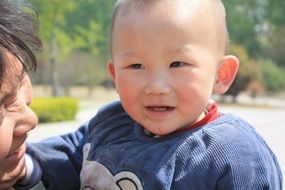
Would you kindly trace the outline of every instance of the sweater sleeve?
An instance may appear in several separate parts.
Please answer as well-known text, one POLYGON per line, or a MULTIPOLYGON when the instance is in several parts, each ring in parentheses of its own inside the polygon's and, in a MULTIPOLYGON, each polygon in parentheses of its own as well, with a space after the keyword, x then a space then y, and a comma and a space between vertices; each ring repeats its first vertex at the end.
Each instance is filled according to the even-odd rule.
POLYGON ((42 141, 35 143, 31 143, 27 145, 27 152, 32 158, 33 164, 32 168, 31 175, 30 179, 26 179, 18 184, 18 187, 22 186, 22 188, 31 187, 34 184, 38 183, 41 175, 41 179, 44 185, 47 189, 76 190, 80 188, 80 172, 82 167, 83 157, 83 147, 86 143, 88 139, 92 141, 92 137, 90 137, 90 131, 101 122, 112 116, 122 112, 123 109, 119 101, 115 101, 102 107, 92 119, 88 122, 84 124, 74 132, 59 136, 52 137, 42 141), (37 178, 33 177, 37 175, 37 178))
POLYGON ((184 176, 185 181, 178 180, 177 189, 184 189, 186 186, 190 189, 197 189, 204 190, 208 189, 223 190, 258 190, 262 189, 275 190, 282 190, 282 175, 280 167, 275 156, 262 138, 253 127, 243 120, 232 116, 223 116, 218 120, 210 124, 206 127, 192 133, 188 141, 183 141, 183 149, 179 150, 181 157, 186 158, 182 169, 177 167, 176 172, 180 174, 178 179, 184 176), (196 179, 191 181, 190 179, 196 179))
POLYGON ((42 170, 42 181, 44 185, 47 189, 57 189, 66 190, 79 189, 80 185, 80 172, 82 165, 82 149, 85 143, 86 139, 88 135, 88 122, 74 132, 65 135, 53 137, 36 143, 32 143, 27 145, 27 151, 39 164, 42 170))
POLYGON ((237 124, 224 126, 224 129, 215 134, 216 140, 213 144, 212 148, 215 159, 215 163, 214 164, 219 172, 219 179, 217 179, 216 189, 235 189, 239 190, 246 189, 250 189, 254 190, 263 189, 282 190, 282 176, 280 167, 275 156, 260 135, 248 124, 244 120, 239 120, 238 122, 240 126, 237 124))
POLYGON ((42 175, 42 170, 40 166, 39 167, 39 163, 28 154, 26 154, 25 157, 25 165, 27 172, 26 171, 26 176, 22 179, 18 181, 17 182, 14 186, 14 189, 21 190, 29 189, 33 187, 39 183, 41 179, 42 175))

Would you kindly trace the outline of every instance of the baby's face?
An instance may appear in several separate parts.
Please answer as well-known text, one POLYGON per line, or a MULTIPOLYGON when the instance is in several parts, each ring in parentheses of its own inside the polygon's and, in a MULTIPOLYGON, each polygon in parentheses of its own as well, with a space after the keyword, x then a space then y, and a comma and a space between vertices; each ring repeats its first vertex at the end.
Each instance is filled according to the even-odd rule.
POLYGON ((187 1, 180 1, 174 4, 172 0, 146 10, 131 10, 125 15, 117 18, 114 28, 112 45, 113 59, 113 64, 109 64, 109 70, 115 82, 116 88, 125 109, 129 114, 133 118, 151 132, 158 135, 163 135, 168 134, 195 122, 201 119, 204 115, 204 110, 212 93, 218 67, 218 63, 221 58, 218 53, 214 31, 213 24, 200 9, 198 1, 190 1, 195 4, 184 3, 187 1))
POLYGON ((20 162, 22 167, 24 164, 23 156, 25 152, 25 145, 24 143, 27 137, 27 133, 34 128, 37 123, 37 118, 35 114, 28 106, 31 102, 32 98, 32 92, 31 83, 29 77, 25 74, 23 77, 22 70, 22 66, 20 62, 16 57, 8 53, 6 58, 7 62, 4 74, 2 85, 0 91, 0 170, 6 171, 10 168, 15 170, 15 166, 20 162))

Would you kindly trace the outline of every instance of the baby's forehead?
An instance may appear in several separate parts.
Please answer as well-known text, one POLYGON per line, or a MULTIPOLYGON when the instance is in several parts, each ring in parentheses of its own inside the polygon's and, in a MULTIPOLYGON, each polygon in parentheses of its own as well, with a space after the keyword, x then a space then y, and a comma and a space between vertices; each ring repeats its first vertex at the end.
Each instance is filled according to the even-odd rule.
MULTIPOLYGON (((225 11, 221 0, 151 0, 123 0, 121 4, 117 4, 113 17, 112 33, 117 30, 116 26, 122 29, 122 24, 128 24, 126 26, 138 23, 139 20, 143 19, 148 22, 142 22, 142 24, 147 24, 146 29, 153 26, 149 24, 149 20, 153 24, 153 20, 158 21, 159 25, 163 22, 165 23, 165 27, 175 27, 177 24, 186 28, 186 33, 196 31, 200 33, 194 36, 206 35, 207 38, 211 38, 211 44, 215 43, 218 50, 222 55, 226 51, 228 42, 228 35, 225 20, 225 11), (169 23, 175 25, 168 25, 169 23)), ((111 38, 111 46, 113 40, 111 38)))
MULTIPOLYGON (((173 20, 178 23, 186 18, 195 22, 200 22, 199 26, 207 28, 212 26, 211 30, 220 30, 221 27, 224 31, 225 23, 225 12, 223 4, 220 0, 171 0, 124 0, 116 7, 113 19, 113 27, 116 22, 125 22, 123 21, 134 23, 140 16, 144 17, 148 17, 152 19, 157 21, 162 22, 166 20, 173 20)), ((192 27, 190 26, 184 26, 187 27, 192 27)))

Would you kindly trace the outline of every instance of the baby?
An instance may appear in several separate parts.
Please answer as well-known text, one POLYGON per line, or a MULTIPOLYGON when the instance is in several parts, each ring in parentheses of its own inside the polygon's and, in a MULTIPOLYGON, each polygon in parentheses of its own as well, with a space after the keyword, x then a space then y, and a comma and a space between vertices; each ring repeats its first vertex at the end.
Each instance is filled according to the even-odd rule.
MULTIPOLYGON (((180 189, 206 190, 217 189, 248 189, 253 190, 267 189, 282 190, 282 175, 276 158, 262 138, 256 132, 252 126, 242 119, 234 115, 219 113, 217 109, 217 104, 210 99, 213 93, 222 94, 229 88, 237 73, 239 62, 235 56, 225 54, 229 40, 226 27, 224 6, 220 0, 118 0, 114 10, 111 37, 111 45, 112 59, 107 63, 109 72, 114 82, 121 102, 114 102, 102 108, 96 116, 73 133, 49 139, 29 146, 28 153, 40 164, 40 168, 34 167, 34 171, 41 170, 43 174, 41 179, 48 189, 94 189, 99 190, 118 189, 180 189)), ((31 185, 40 179, 26 179, 31 185)))

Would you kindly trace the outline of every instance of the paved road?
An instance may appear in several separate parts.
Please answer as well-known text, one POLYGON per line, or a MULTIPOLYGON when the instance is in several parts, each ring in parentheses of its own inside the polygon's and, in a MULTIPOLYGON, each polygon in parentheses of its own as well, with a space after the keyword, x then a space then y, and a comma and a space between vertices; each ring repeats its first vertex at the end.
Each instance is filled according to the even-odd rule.
MULTIPOLYGON (((254 126, 255 126, 257 131, 261 134, 272 149, 280 163, 282 168, 283 174, 285 174, 285 108, 283 109, 246 108, 234 107, 221 107, 219 111, 230 113, 234 113, 242 117, 248 121, 254 126)), ((72 131, 79 127, 82 123, 90 118, 96 113, 97 109, 84 109, 78 113, 76 121, 50 124, 40 124, 35 130, 31 131, 28 140, 31 142, 37 141, 47 137, 55 135, 62 134, 72 131)))

